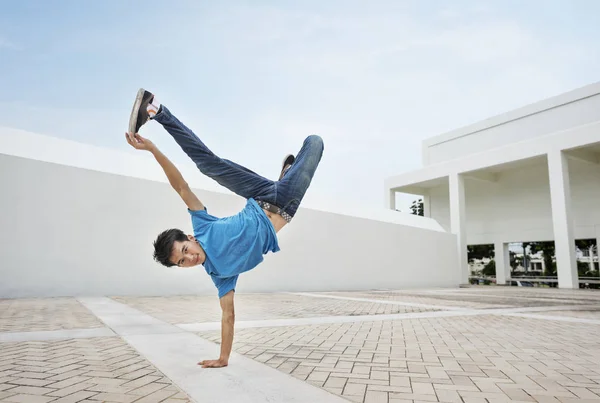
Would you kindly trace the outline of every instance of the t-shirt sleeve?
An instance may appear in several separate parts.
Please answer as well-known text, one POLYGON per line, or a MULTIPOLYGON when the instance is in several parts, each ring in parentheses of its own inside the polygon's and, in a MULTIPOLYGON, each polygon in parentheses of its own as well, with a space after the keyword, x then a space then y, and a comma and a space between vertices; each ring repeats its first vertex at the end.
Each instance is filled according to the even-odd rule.
POLYGON ((205 208, 201 210, 192 210, 188 208, 187 210, 189 214, 190 214, 192 218, 206 219, 207 215, 208 215, 208 211, 205 206, 205 208))
POLYGON ((207 209, 197 210, 191 210, 188 208, 188 212, 190 215, 192 223, 192 226, 196 235, 202 233, 207 230, 210 226, 209 224, 213 223, 217 218, 209 214, 207 209))
POLYGON ((224 278, 217 277, 215 276, 211 276, 213 282, 218 290, 218 295, 219 299, 221 298, 230 291, 235 289, 237 281, 239 275, 233 275, 235 276, 224 278))

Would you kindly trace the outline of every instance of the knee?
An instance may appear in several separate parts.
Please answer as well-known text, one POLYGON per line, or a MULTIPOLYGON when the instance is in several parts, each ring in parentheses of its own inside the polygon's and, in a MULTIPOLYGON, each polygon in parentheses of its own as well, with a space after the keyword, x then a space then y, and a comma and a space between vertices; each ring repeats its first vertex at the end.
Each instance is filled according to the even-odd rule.
POLYGON ((324 148, 324 144, 323 140, 320 136, 316 135, 311 135, 307 137, 305 141, 311 148, 323 150, 324 148))

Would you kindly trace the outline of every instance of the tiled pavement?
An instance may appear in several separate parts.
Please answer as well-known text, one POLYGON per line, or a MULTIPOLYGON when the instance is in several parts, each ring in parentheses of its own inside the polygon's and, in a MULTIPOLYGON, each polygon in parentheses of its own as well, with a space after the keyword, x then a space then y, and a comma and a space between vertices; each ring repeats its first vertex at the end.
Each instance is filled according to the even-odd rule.
MULTIPOLYGON (((291 294, 241 294, 235 296, 236 316, 237 321, 336 316, 378 315, 404 313, 434 311, 435 309, 421 307, 381 304, 370 302, 342 300, 331 300, 291 294)), ((186 296, 184 297, 149 297, 143 298, 121 297, 114 299, 171 324, 214 322, 221 321, 221 311, 215 297, 197 296, 186 296)))
MULTIPOLYGON (((472 402, 497 402, 504 401, 543 402, 600 401, 600 292, 591 291, 484 286, 463 289, 317 293, 312 294, 249 294, 236 296, 236 320, 255 321, 253 328, 238 328, 235 335, 234 351, 280 374, 324 390, 346 401, 397 403, 411 401, 472 402), (306 318, 311 323, 305 325, 272 327, 268 319, 306 318), (389 320, 369 320, 368 314, 375 319, 389 314, 400 314, 389 320), (348 317, 347 323, 334 323, 332 317, 348 317), (415 317, 410 315, 425 312, 429 317, 415 317), (454 317, 443 316, 452 308, 454 317)), ((175 385, 161 366, 143 356, 117 333, 114 337, 105 337, 0 343, 0 401, 60 402, 91 401, 206 401, 175 385)), ((74 298, 27 300, 0 300, 0 332, 96 328, 105 324, 74 298)), ((142 298, 122 297, 113 299, 173 325, 220 321, 219 305, 215 297, 182 296, 142 298)), ((202 371, 234 381, 243 363, 232 359, 228 368, 216 370, 197 370, 204 387, 211 388, 219 384, 201 377, 202 371)), ((220 343, 220 331, 194 332, 202 339, 220 343)), ((223 401, 238 401, 225 390, 223 401)), ((303 402, 302 396, 295 396, 293 401, 303 402)))
POLYGON ((570 317, 591 319, 596 320, 600 320, 600 303, 599 306, 594 307, 590 307, 570 310, 558 311, 553 311, 552 314, 554 316, 561 316, 570 317))
POLYGON ((330 295, 340 295, 345 296, 350 295, 365 298, 411 302, 434 305, 443 305, 476 309, 511 307, 525 307, 569 305, 600 303, 600 298, 589 295, 554 289, 544 292, 545 289, 523 292, 514 292, 518 287, 491 287, 489 291, 474 292, 470 289, 459 290, 460 298, 457 298, 457 291, 439 290, 415 291, 367 292, 339 293, 324 293, 330 295))
MULTIPOLYGON (((356 402, 392 402, 408 400, 419 400, 457 402, 464 401, 507 401, 512 399, 522 401, 563 401, 587 397, 600 399, 600 345, 597 336, 600 326, 586 326, 520 318, 489 316, 441 318, 349 324, 319 325, 286 328, 242 329, 237 333, 235 350, 280 370, 356 402)), ((201 335, 218 343, 220 336, 214 331, 201 335)))
POLYGON ((480 309, 495 308, 510 307, 514 305, 505 305, 495 301, 482 300, 480 297, 478 300, 466 300, 461 297, 460 299, 454 298, 439 298, 439 296, 430 294, 421 295, 417 292, 403 292, 394 291, 390 292, 336 292, 322 293, 326 295, 341 297, 351 297, 380 300, 383 301, 395 301, 418 304, 431 305, 439 305, 459 308, 480 309))
POLYGON ((0 400, 4 402, 44 402, 68 403, 81 401, 140 402, 154 402, 165 401, 183 403, 191 400, 167 378, 120 338, 116 337, 69 340, 5 343, 0 344, 0 400))
POLYGON ((43 331, 65 329, 85 329, 102 327, 103 323, 74 299, 70 298, 47 298, 45 299, 20 299, 12 300, 8 299, 0 300, 0 332, 43 331))

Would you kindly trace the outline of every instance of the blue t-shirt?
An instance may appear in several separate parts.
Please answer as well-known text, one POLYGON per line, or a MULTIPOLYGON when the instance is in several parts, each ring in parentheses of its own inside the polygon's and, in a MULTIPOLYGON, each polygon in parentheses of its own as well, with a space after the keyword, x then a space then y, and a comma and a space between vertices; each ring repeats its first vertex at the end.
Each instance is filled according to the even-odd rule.
POLYGON ((206 253, 205 270, 211 277, 218 290, 219 298, 235 288, 238 275, 255 267, 263 261, 263 256, 269 252, 276 252, 280 250, 274 227, 265 213, 255 200, 250 198, 242 211, 234 216, 219 218, 208 214, 207 210, 192 211, 188 209, 192 220, 194 235, 206 253))

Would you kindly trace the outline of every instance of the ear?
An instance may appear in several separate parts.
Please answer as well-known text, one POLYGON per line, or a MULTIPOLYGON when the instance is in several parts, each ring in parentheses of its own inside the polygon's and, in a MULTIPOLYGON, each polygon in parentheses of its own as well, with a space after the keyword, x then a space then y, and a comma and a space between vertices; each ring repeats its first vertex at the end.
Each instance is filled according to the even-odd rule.
POLYGON ((187 235, 188 240, 191 241, 196 241, 196 240, 194 236, 190 234, 191 235, 187 235))

